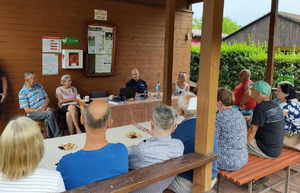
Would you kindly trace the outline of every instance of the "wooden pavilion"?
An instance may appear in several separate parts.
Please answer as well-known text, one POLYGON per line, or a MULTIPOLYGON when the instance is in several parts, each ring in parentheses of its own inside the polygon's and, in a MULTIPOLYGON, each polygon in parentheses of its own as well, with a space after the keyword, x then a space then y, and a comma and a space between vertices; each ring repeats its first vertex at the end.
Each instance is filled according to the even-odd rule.
MULTIPOLYGON (((210 154, 213 150, 213 144, 217 95, 219 72, 219 67, 222 30, 222 20, 223 16, 224 0, 203 0, 204 5, 203 12, 203 19, 200 67, 198 86, 198 115, 195 145, 196 154, 186 157, 181 163, 187 167, 176 167, 177 162, 167 162, 159 167, 170 169, 163 171, 154 178, 148 179, 143 179, 143 181, 128 181, 122 185, 119 180, 111 179, 116 185, 107 187, 105 183, 109 184, 109 180, 102 183, 95 183, 78 189, 67 191, 74 193, 92 192, 95 193, 107 193, 111 192, 118 193, 123 193, 135 190, 152 183, 190 169, 194 169, 193 193, 204 193, 210 189, 211 177, 211 161, 215 158, 210 154)), ((154 7, 164 7, 165 11, 165 20, 164 53, 163 62, 164 60, 163 75, 163 103, 167 104, 171 104, 172 83, 174 58, 174 29, 176 8, 181 6, 190 7, 192 3, 203 2, 200 0, 115 0, 113 1, 136 3, 154 7)), ((270 84, 272 81, 273 63, 275 32, 276 17, 278 5, 278 0, 272 0, 271 20, 270 24, 268 69, 266 73, 266 79, 270 84)), ((147 178, 147 174, 142 176, 147 178)))
MULTIPOLYGON (((166 162, 158 165, 155 172, 159 171, 163 168, 166 168, 159 174, 154 175, 149 171, 149 179, 138 179, 141 177, 147 177, 147 174, 135 173, 138 177, 133 179, 129 182, 121 183, 122 178, 109 180, 102 183, 96 183, 85 188, 68 192, 80 193, 89 191, 89 187, 94 191, 98 193, 110 192, 123 193, 135 190, 152 183, 193 168, 194 170, 193 193, 203 193, 210 190, 211 178, 211 162, 214 158, 212 157, 215 122, 215 117, 217 97, 217 93, 219 73, 220 53, 222 34, 222 20, 223 16, 224 0, 187 0, 188 4, 199 2, 204 2, 203 15, 202 38, 201 48, 200 67, 198 85, 198 101, 197 124, 195 146, 196 154, 185 158, 179 162, 166 162), (115 184, 115 187, 108 188, 106 184, 115 184), (104 191, 101 190, 103 187, 104 191)), ((161 3, 165 6, 166 16, 165 30, 164 63, 163 103, 171 105, 172 81, 172 76, 174 57, 174 28, 176 5, 176 0, 167 0, 161 3)), ((272 79, 274 59, 274 49, 276 18, 278 11, 278 0, 272 0, 272 5, 268 47, 268 58, 266 76, 266 80, 272 85, 272 79)), ((143 1, 135 0, 135 2, 150 3, 155 1, 143 1)))

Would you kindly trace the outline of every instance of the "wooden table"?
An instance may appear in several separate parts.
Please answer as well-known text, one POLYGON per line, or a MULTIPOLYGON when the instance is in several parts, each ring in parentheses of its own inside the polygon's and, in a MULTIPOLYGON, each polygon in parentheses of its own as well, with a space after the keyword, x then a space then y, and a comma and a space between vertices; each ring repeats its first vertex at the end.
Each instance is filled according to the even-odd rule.
MULTIPOLYGON (((157 99, 152 97, 147 98, 149 99, 142 100, 128 101, 124 103, 118 104, 110 104, 110 105, 112 112, 113 127, 120 127, 120 126, 133 124, 141 122, 146 122, 151 120, 152 112, 156 105, 157 105, 161 103, 161 99, 157 99)), ((175 108, 177 101, 177 97, 175 96, 173 97, 172 98, 172 104, 175 108)), ((108 100, 106 99, 93 99, 96 100, 108 100)))
MULTIPOLYGON (((65 155, 80 150, 84 145, 86 136, 85 132, 81 134, 71 135, 62 137, 50 138, 44 140, 45 152, 44 156, 39 166, 45 168, 52 170, 56 169, 56 163, 58 163, 61 158, 65 155), (76 148, 71 151, 62 150, 58 148, 58 146, 65 143, 72 143, 76 144, 76 148)), ((127 126, 117 127, 107 129, 106 138, 109 143, 122 143, 128 147, 137 144, 143 140, 152 137, 149 134, 139 129, 134 125, 125 125, 127 126), (138 138, 132 139, 127 137, 127 133, 134 131, 140 135, 138 138)), ((144 123, 139 123, 142 127, 149 128, 150 126, 149 121, 144 123)))

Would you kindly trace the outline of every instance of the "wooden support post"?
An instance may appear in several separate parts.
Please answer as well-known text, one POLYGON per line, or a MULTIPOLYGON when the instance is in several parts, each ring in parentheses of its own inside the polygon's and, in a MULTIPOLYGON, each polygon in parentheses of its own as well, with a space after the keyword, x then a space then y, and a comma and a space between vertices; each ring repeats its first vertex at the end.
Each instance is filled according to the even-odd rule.
MULTIPOLYGON (((204 0, 203 16, 202 39, 201 45, 200 66, 198 85, 197 119, 195 141, 195 152, 206 154, 212 152, 213 152, 214 139, 215 133, 215 123, 217 99, 217 92, 219 76, 220 53, 223 15, 224 0, 204 0)), ((204 167, 194 170, 193 185, 193 193, 202 193, 210 190, 211 186, 211 169, 212 164, 209 164, 204 167)))
POLYGON ((271 86, 273 81, 274 63, 274 58, 275 52, 274 47, 276 43, 277 35, 277 31, 276 27, 278 11, 278 0, 272 0, 272 6, 270 16, 269 32, 268 49, 268 57, 267 62, 266 77, 265 81, 266 80, 271 86))
POLYGON ((169 105, 171 105, 172 99, 171 101, 172 91, 172 83, 173 65, 174 37, 175 14, 176 10, 176 0, 166 0, 166 19, 165 36, 164 57, 164 65, 163 94, 163 103, 169 105))

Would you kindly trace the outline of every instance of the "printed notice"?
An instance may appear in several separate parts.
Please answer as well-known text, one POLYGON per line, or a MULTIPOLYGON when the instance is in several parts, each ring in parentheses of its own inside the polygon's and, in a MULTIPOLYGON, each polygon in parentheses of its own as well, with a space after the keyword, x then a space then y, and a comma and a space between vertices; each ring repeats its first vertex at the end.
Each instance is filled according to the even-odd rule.
POLYGON ((61 38, 59 37, 43 37, 42 40, 42 52, 53 53, 60 53, 61 51, 61 38))
POLYGON ((57 75, 58 73, 58 58, 59 60, 58 54, 52 53, 43 53, 42 56, 42 74, 45 75, 57 75))
POLYGON ((95 9, 94 12, 94 18, 95 20, 99 20, 106 21, 107 19, 107 11, 105 10, 101 10, 95 9))
POLYGON ((107 55, 103 54, 105 55, 95 55, 95 73, 110 73, 111 71, 112 61, 112 57, 111 55, 107 55))
POLYGON ((110 54, 112 53, 113 43, 113 28, 111 27, 98 26, 94 26, 90 25, 88 28, 88 54, 110 54))

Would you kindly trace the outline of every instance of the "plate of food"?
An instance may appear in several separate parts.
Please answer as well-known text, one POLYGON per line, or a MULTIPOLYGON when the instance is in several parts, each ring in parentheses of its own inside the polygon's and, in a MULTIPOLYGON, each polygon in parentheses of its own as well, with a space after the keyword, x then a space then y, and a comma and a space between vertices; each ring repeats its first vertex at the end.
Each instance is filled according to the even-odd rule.
POLYGON ((66 144, 62 144, 58 146, 59 149, 69 151, 73 150, 77 148, 77 145, 73 143, 64 143, 66 144))
POLYGON ((132 131, 128 133, 127 134, 126 136, 131 139, 134 139, 142 137, 140 134, 134 131, 132 131))

